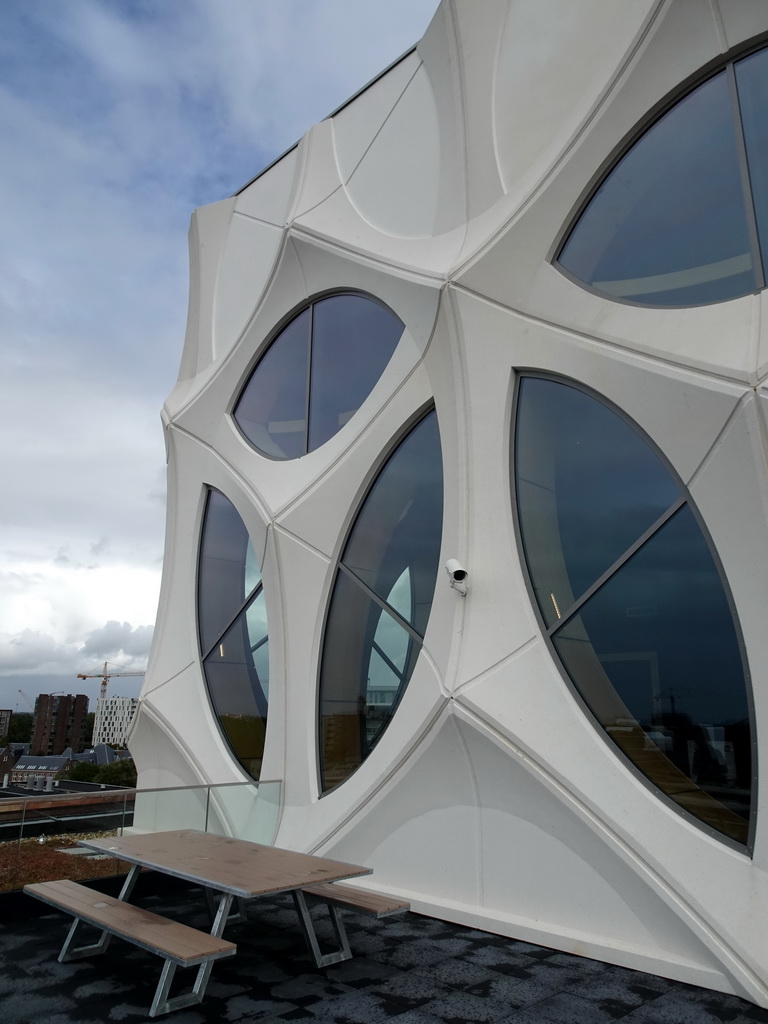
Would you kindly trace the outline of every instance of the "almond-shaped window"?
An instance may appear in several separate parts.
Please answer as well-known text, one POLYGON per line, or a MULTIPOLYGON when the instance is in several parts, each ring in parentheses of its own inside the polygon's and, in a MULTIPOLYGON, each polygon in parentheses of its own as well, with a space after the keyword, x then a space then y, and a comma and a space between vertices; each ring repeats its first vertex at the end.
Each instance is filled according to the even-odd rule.
POLYGON ((579 695, 612 743, 665 796, 706 825, 739 844, 747 845, 753 804, 750 692, 738 631, 727 588, 688 493, 638 427, 597 398, 569 382, 524 375, 519 383, 514 441, 514 477, 519 531, 531 586, 550 643, 579 695))
POLYGON ((436 414, 433 410, 416 425, 394 451, 374 481, 356 517, 341 556, 330 601, 322 652, 319 691, 321 789, 325 792, 343 782, 365 760, 389 724, 410 679, 421 647, 432 603, 441 546, 443 502, 442 454, 436 414))
POLYGON ((634 303, 665 307, 690 306, 726 300, 763 289, 766 279, 764 257, 768 252, 768 131, 764 114, 768 97, 768 50, 762 50, 727 66, 676 103, 641 136, 605 177, 576 222, 557 257, 558 264, 573 277, 607 297, 634 303))
POLYGON ((233 505, 221 492, 211 489, 208 494, 203 524, 198 574, 198 626, 204 675, 214 713, 233 754, 246 773, 256 780, 260 777, 266 731, 269 689, 268 629, 260 567, 245 526, 233 505))
POLYGON ((296 458, 316 449, 337 433, 361 406, 384 370, 402 334, 403 324, 390 309, 368 296, 345 293, 332 295, 313 302, 296 316, 273 340, 251 374, 233 411, 234 418, 245 437, 262 454, 281 460, 296 458))

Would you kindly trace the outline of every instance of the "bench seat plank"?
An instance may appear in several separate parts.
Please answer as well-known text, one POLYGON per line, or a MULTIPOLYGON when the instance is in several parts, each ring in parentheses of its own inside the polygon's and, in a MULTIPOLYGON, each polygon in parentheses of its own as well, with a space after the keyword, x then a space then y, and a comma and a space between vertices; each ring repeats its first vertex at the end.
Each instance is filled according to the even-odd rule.
POLYGON ((29 884, 23 888, 25 892, 55 907, 63 910, 93 925, 170 959, 182 966, 193 966, 203 961, 231 955, 236 952, 236 945, 178 922, 173 921, 134 905, 126 903, 69 880, 29 884))
POLYGON ((395 897, 355 886, 346 885, 336 882, 302 887, 303 891, 326 902, 340 907, 374 915, 378 918, 408 911, 411 907, 408 902, 395 897))

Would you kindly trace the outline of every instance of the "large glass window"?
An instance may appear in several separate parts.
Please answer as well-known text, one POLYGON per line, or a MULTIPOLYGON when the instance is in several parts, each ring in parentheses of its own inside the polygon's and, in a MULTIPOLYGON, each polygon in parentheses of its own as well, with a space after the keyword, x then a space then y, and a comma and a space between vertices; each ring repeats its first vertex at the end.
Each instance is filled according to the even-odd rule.
POLYGON ((752 751, 748 688, 737 629, 720 572, 685 491, 639 429, 598 399, 570 383, 524 375, 519 384, 514 451, 514 475, 519 529, 531 585, 551 643, 576 689, 611 741, 666 796, 707 825, 741 844, 747 843, 752 801, 752 751))
POLYGON ((365 295, 347 293, 329 296, 314 302, 294 318, 275 338, 254 369, 234 409, 233 416, 248 441, 262 453, 277 459, 296 458, 316 449, 335 434, 354 414, 371 391, 388 362, 403 331, 403 324, 387 307, 365 295))
POLYGON ((214 712, 235 756, 245 771, 255 779, 259 779, 265 741, 269 688, 268 630, 260 568, 244 524, 231 502, 218 491, 210 489, 204 516, 198 574, 198 625, 204 674, 214 712))
POLYGON ((763 258, 768 238, 768 190, 765 183, 768 166, 768 131, 763 114, 768 93, 768 51, 764 50, 729 65, 679 101, 647 130, 605 177, 568 236, 557 258, 560 265, 577 279, 609 297, 641 304, 671 307, 704 304, 744 295, 764 287, 766 276, 763 258))
POLYGON ((443 499, 442 455, 435 411, 425 416, 398 446, 377 477, 357 515, 342 553, 330 602, 323 647, 319 691, 321 787, 325 792, 345 780, 366 758, 386 729, 409 681, 423 641, 432 601, 441 547, 443 499))

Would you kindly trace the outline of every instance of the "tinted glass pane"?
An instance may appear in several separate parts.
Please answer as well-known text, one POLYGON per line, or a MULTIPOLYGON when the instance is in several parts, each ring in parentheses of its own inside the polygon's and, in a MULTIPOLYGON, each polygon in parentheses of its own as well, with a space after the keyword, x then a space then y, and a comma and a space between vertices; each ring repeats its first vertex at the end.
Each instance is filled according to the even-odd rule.
POLYGON ((768 108, 768 50, 763 50, 736 64, 735 68, 750 175, 750 180, 764 268, 768 251, 768 128, 765 113, 768 108))
POLYGON ((548 625, 552 625, 680 496, 679 486, 645 439, 624 419, 583 391, 558 382, 535 378, 521 378, 515 439, 516 481, 519 523, 529 571, 539 606, 548 625))
POLYGON ((339 295, 317 302, 314 307, 309 445, 309 450, 314 450, 335 434, 347 422, 369 394, 389 360, 402 334, 403 324, 392 312, 378 303, 359 295, 339 295))
POLYGON ((375 481, 357 516, 341 562, 354 576, 341 568, 337 573, 324 636, 319 692, 321 779, 323 792, 335 786, 356 770, 384 732, 411 676, 421 645, 390 609, 423 636, 431 606, 439 558, 442 524, 442 460, 435 412, 424 418, 395 450, 375 481), (386 605, 372 599, 361 581, 373 590, 386 605))
POLYGON ((420 635, 424 633, 432 600, 441 542, 443 488, 441 450, 436 414, 432 412, 420 422, 395 451, 379 475, 356 520, 342 559, 343 564, 385 601, 389 598, 396 583, 407 567, 410 571, 412 600, 410 622, 420 635))
POLYGON ((559 257, 560 264, 578 278, 608 296, 654 305, 673 306, 708 303, 746 294, 756 288, 737 153, 736 134, 725 71, 698 88, 658 121, 634 146, 608 175, 576 224, 559 257))
POLYGON ((257 365, 244 390, 233 413, 234 418, 247 438, 259 451, 278 459, 294 458, 306 453, 306 418, 309 348, 310 310, 305 310, 278 335, 257 365))
POLYGON ((243 612, 204 661, 204 671, 213 708, 232 749, 244 769, 254 778, 259 779, 264 747, 267 712, 267 688, 262 685, 251 648, 250 626, 247 613, 243 612))
POLYGON ((204 521, 198 575, 198 615, 201 650, 205 655, 243 605, 251 580, 246 581, 245 568, 246 552, 250 545, 246 527, 233 505, 220 492, 212 490, 209 494, 204 521))
POLYGON ((383 626, 382 619, 391 617, 344 573, 340 572, 337 576, 327 620, 322 659, 320 692, 321 766, 323 791, 339 784, 355 771, 366 757, 390 720, 398 699, 411 674, 420 647, 392 619, 383 626), (384 640, 390 651, 401 656, 402 668, 396 668, 373 647, 376 636, 384 640))
POLYGON ((581 614, 552 635, 555 646, 580 693, 612 739, 657 786, 700 819, 739 842, 746 842, 750 809, 751 747, 747 691, 735 627, 716 565, 690 507, 684 507, 583 606, 581 614))

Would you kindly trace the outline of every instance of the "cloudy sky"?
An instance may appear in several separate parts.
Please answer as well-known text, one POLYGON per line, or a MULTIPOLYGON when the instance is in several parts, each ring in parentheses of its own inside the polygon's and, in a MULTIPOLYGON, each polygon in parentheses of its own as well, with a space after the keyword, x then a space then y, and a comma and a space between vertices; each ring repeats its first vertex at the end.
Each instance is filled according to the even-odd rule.
MULTIPOLYGON (((0 212, 0 706, 26 711, 38 692, 98 692, 98 681, 77 682, 77 672, 97 672, 105 660, 116 668, 140 670, 146 666, 159 588, 164 525, 165 467, 159 411, 174 383, 183 341, 187 296, 187 228, 193 208, 231 195, 322 118, 411 46, 424 32, 438 0, 0 0, 0 212)), ((111 694, 136 695, 141 679, 113 680, 111 694)))

